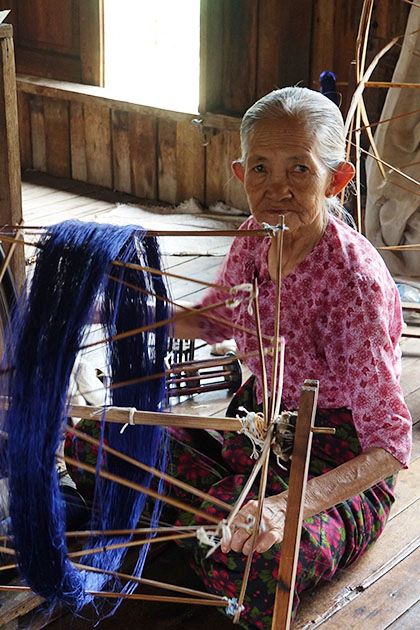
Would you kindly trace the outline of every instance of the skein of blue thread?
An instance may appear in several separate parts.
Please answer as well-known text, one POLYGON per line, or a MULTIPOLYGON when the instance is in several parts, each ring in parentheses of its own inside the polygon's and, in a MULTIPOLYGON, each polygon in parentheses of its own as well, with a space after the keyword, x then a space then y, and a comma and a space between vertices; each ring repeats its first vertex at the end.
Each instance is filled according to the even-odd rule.
MULTIPOLYGON (((138 299, 139 292, 133 291, 133 286, 161 296, 166 294, 166 287, 161 275, 146 275, 134 269, 120 267, 111 274, 118 277, 120 282, 110 281, 104 290, 103 309, 105 313, 103 319, 111 323, 108 334, 124 332, 131 329, 134 322, 160 321, 168 318, 169 310, 166 302, 161 300, 138 299), (112 310, 115 303, 120 305, 117 311, 112 310)), ((161 327, 110 344, 111 384, 124 382, 149 374, 163 372, 167 345, 167 327, 161 327)), ((102 509, 94 510, 98 517, 92 524, 92 529, 116 529, 135 528, 145 505, 146 497, 117 483, 97 479, 101 490, 96 495, 96 501, 100 497, 102 509)), ((110 423, 106 428, 106 437, 110 446, 150 466, 164 468, 166 463, 166 432, 157 426, 128 426, 121 434, 121 426, 110 423)), ((134 384, 112 390, 112 404, 153 411, 159 410, 165 395, 165 380, 156 379, 146 383, 134 384)), ((160 269, 159 254, 155 243, 149 238, 143 240, 139 248, 139 235, 120 252, 118 260, 160 269)), ((150 486, 151 476, 115 457, 107 456, 107 469, 114 474, 139 484, 150 486)), ((108 564, 115 569, 121 564, 125 549, 106 551, 108 564)), ((140 577, 149 546, 145 544, 139 551, 133 575, 140 577)), ((102 566, 103 554, 86 556, 81 562, 96 567, 102 566)), ((150 527, 157 525, 161 508, 157 502, 152 510, 150 527)), ((89 541, 92 547, 101 547, 110 542, 109 536, 89 541)), ((138 586, 134 581, 124 585, 123 592, 130 592, 138 586)), ((112 542, 130 541, 131 536, 115 537, 112 542)), ((159 482, 158 491, 162 491, 164 485, 159 482)))
MULTIPOLYGON (((21 299, 13 319, 12 334, 8 341, 3 366, 15 368, 9 374, 8 394, 11 401, 6 417, 5 428, 8 433, 7 449, 12 531, 20 570, 27 584, 54 605, 59 600, 78 610, 90 600, 84 589, 96 580, 93 574, 82 574, 73 568, 68 559, 64 527, 63 505, 55 472, 55 454, 61 438, 63 420, 66 416, 68 381, 73 364, 98 293, 104 290, 107 284, 106 274, 110 264, 138 229, 132 226, 120 227, 74 222, 66 222, 50 228, 41 241, 41 251, 32 282, 28 299, 21 299)), ((105 557, 102 567, 112 565, 105 557)))

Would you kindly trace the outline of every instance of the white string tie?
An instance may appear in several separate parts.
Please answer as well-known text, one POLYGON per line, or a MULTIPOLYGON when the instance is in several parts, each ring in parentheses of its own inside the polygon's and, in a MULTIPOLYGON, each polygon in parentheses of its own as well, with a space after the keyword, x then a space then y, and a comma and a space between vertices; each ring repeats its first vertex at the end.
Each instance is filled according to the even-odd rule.
POLYGON ((231 598, 225 597, 223 598, 228 604, 226 607, 226 614, 233 617, 239 612, 241 612, 245 609, 243 605, 239 606, 237 598, 231 598))
MULTIPOLYGON (((209 558, 214 552, 217 549, 224 543, 229 546, 232 536, 232 530, 226 519, 222 519, 214 532, 210 532, 203 527, 200 527, 195 534, 198 540, 202 545, 209 546, 210 548, 205 557, 209 558)), ((235 523, 236 529, 243 528, 247 533, 251 533, 255 524, 255 516, 248 514, 244 523, 239 524, 235 523)))
POLYGON ((120 431, 121 436, 129 425, 134 426, 135 424, 135 420, 134 415, 137 410, 135 407, 131 407, 129 410, 129 414, 128 423, 124 424, 120 431))
POLYGON ((105 412, 109 408, 104 407, 100 407, 95 411, 90 412, 90 417, 93 418, 99 416, 105 412))
POLYGON ((203 545, 211 547, 206 555, 206 558, 210 557, 216 549, 220 547, 224 543, 229 544, 232 536, 231 530, 226 519, 223 519, 218 525, 214 533, 209 532, 203 527, 199 527, 196 534, 198 541, 203 545))
POLYGON ((231 528, 230 527, 226 519, 223 519, 219 524, 217 531, 219 532, 220 530, 221 537, 221 541, 220 539, 221 544, 225 543, 228 544, 230 543, 232 536, 231 528))
POLYGON ((255 293, 254 288, 252 283, 243 283, 231 287, 230 292, 232 296, 236 296, 238 297, 230 298, 226 303, 227 307, 231 309, 237 308, 244 299, 248 300, 248 306, 247 310, 249 315, 252 316, 253 314, 253 302, 255 299, 255 293), (247 296, 237 296, 239 292, 244 292, 250 294, 247 296))
POLYGON ((210 533, 203 527, 200 527, 196 533, 197 540, 203 545, 208 546, 214 549, 220 541, 216 534, 210 533))
POLYGON ((277 232, 281 231, 285 231, 289 229, 286 224, 282 225, 278 224, 273 226, 265 222, 262 222, 262 228, 266 231, 269 236, 274 237, 277 232))
POLYGON ((238 410, 246 413, 245 417, 241 417, 237 416, 241 423, 241 429, 237 432, 246 435, 251 442, 253 450, 250 457, 256 460, 258 459, 263 449, 265 441, 264 418, 263 414, 260 412, 249 412, 243 407, 239 407, 238 410))

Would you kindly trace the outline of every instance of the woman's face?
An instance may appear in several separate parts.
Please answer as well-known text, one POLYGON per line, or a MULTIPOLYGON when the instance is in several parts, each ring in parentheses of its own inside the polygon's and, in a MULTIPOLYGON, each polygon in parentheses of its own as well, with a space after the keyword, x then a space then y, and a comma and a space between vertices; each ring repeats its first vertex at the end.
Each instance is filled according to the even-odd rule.
POLYGON ((276 225, 280 214, 285 215, 285 222, 291 232, 310 226, 315 226, 324 221, 325 210, 325 199, 331 180, 331 174, 323 164, 318 156, 315 138, 299 120, 292 118, 284 118, 279 120, 265 120, 257 122, 250 134, 248 156, 245 166, 236 162, 233 167, 236 174, 243 182, 251 211, 257 221, 276 225))

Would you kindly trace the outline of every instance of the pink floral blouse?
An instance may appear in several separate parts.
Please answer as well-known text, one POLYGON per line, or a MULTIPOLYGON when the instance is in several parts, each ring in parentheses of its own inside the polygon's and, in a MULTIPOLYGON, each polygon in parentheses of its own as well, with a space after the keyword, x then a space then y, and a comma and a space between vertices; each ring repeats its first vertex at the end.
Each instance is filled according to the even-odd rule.
MULTIPOLYGON (((411 418, 400 387, 401 351, 398 343, 402 328, 401 306, 396 286, 379 254, 365 238, 336 218, 330 216, 328 225, 322 238, 309 255, 281 283, 281 333, 286 339, 283 397, 284 408, 297 409, 301 386, 306 378, 320 380, 318 407, 323 408, 347 408, 352 410, 353 421, 363 450, 373 447, 383 447, 406 466, 409 460, 411 445, 411 418)), ((273 336, 275 309, 275 286, 268 273, 268 252, 271 238, 251 237, 236 237, 218 274, 217 283, 230 287, 258 279, 260 308, 263 335, 273 336)), ((241 353, 251 353, 258 350, 256 336, 234 330, 227 325, 217 324, 202 317, 203 338, 211 343, 234 337, 241 353)), ((223 307, 217 311, 218 316, 255 330, 254 316, 248 313, 248 303, 245 299, 233 310, 223 307)), ((259 360, 257 355, 245 361, 257 378, 257 394, 261 401, 261 382, 259 360)), ((226 299, 226 293, 209 288, 199 305, 205 305, 226 299)), ((239 229, 246 230, 260 227, 251 216, 239 229)), ((268 356, 267 365, 270 385, 272 358, 268 356)))

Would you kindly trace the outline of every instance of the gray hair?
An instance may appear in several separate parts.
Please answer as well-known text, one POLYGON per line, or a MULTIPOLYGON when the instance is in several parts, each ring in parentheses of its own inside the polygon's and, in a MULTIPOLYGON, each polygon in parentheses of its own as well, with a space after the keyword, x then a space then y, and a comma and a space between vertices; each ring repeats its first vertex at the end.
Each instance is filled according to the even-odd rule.
MULTIPOLYGON (((278 120, 288 117, 297 119, 302 121, 316 137, 318 154, 325 167, 332 173, 341 162, 345 161, 346 155, 344 124, 341 112, 335 104, 321 93, 302 87, 287 87, 277 89, 262 97, 247 110, 242 119, 240 130, 242 157, 240 162, 245 163, 248 155, 249 138, 256 124, 262 120, 278 120)), ((348 213, 342 206, 338 197, 330 197, 326 199, 327 209, 341 218, 348 213)))

